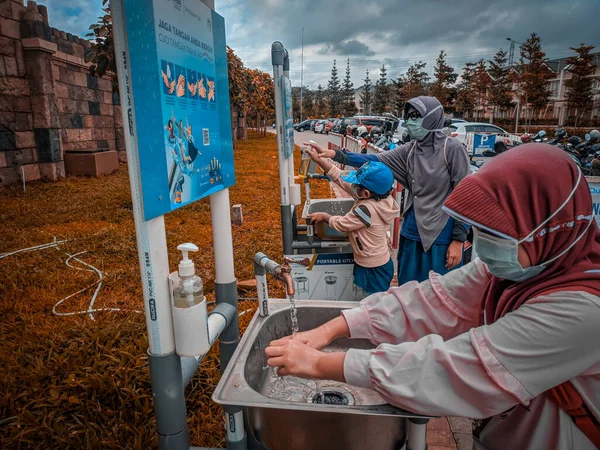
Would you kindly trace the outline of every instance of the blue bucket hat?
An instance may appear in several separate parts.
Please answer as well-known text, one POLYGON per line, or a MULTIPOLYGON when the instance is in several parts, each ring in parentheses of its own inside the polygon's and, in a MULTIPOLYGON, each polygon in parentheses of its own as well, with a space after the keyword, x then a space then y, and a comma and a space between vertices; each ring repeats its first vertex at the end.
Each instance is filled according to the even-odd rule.
POLYGON ((379 195, 387 194, 393 188, 394 178, 392 172, 386 165, 380 162, 371 161, 362 165, 359 169, 352 171, 346 175, 342 176, 343 180, 349 183, 360 185, 372 192, 379 195))

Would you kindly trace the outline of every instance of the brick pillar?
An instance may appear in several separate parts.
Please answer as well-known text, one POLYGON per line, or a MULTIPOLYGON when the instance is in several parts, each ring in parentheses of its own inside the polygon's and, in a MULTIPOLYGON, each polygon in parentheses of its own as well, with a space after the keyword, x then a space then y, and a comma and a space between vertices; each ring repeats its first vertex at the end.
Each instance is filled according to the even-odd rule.
POLYGON ((26 9, 22 14, 21 31, 26 70, 26 74, 30 88, 33 119, 33 129, 37 151, 40 174, 43 179, 54 180, 60 177, 64 177, 65 172, 63 157, 59 135, 60 124, 59 120, 57 100, 55 92, 52 55, 56 53, 58 47, 51 41, 51 30, 48 23, 47 11, 44 6, 37 6, 35 2, 29 1, 26 9))

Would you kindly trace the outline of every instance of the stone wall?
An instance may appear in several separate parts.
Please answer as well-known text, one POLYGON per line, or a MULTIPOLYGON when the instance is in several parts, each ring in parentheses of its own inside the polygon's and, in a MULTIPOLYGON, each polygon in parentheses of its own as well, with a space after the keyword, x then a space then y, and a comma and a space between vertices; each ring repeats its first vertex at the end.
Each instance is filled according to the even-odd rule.
POLYGON ((53 180, 66 175, 84 175, 95 176, 113 172, 118 166, 119 158, 125 159, 121 113, 118 95, 112 92, 111 78, 107 76, 100 78, 90 75, 89 64, 83 59, 90 46, 88 41, 49 26, 47 8, 30 0, 24 7, 22 0, 0 0, 0 186, 20 182, 23 171, 27 181, 39 179, 53 180))

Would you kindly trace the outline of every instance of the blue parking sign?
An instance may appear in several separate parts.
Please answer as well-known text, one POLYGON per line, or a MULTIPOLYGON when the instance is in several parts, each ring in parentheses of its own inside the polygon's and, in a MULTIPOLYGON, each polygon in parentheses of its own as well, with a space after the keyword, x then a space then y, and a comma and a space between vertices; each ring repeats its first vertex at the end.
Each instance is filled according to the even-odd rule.
POLYGON ((488 134, 474 134, 473 147, 473 155, 481 155, 485 150, 489 150, 494 151, 494 147, 496 140, 496 136, 488 134))

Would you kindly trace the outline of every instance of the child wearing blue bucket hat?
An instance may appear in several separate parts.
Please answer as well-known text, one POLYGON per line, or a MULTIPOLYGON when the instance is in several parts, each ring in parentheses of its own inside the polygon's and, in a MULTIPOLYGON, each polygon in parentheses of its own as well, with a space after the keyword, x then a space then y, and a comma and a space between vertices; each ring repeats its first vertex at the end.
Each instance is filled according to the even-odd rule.
POLYGON ((305 151, 319 165, 332 181, 354 198, 355 202, 350 212, 343 216, 334 216, 320 212, 309 215, 312 222, 321 221, 327 222, 330 227, 341 232, 347 232, 354 252, 354 283, 368 294, 387 291, 394 275, 394 266, 391 256, 391 248, 387 233, 393 220, 399 213, 399 206, 391 194, 394 180, 391 170, 385 164, 375 161, 367 162, 358 169, 344 174, 327 158, 322 158, 309 142, 305 151))

